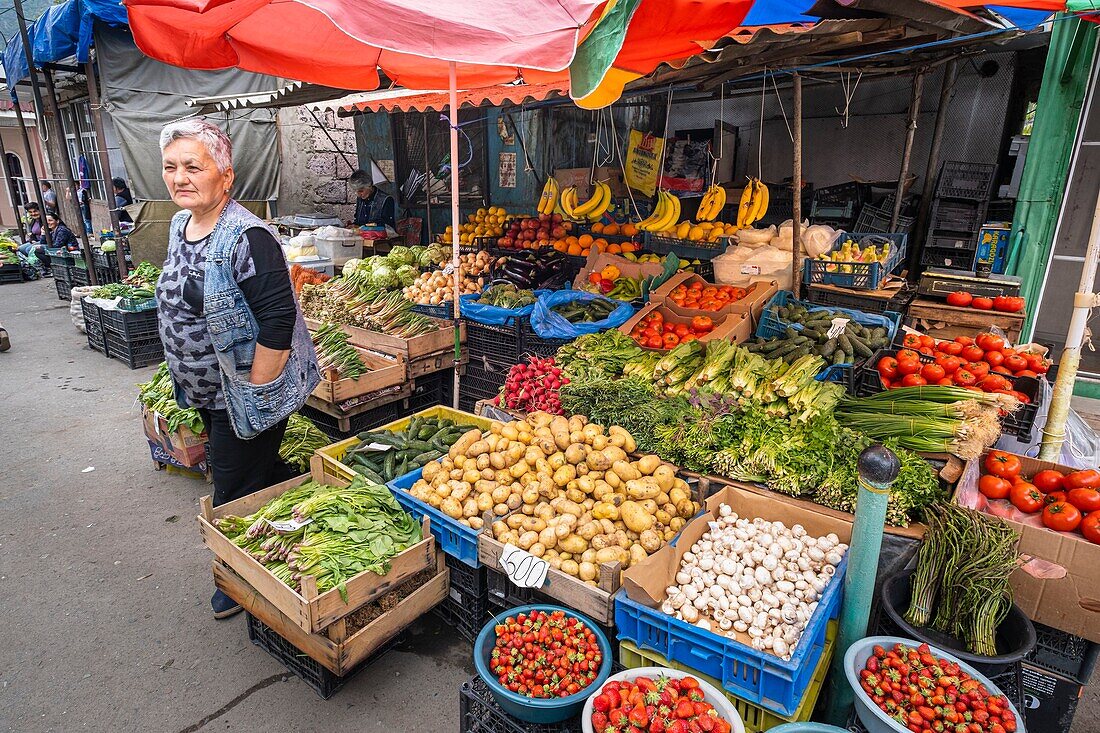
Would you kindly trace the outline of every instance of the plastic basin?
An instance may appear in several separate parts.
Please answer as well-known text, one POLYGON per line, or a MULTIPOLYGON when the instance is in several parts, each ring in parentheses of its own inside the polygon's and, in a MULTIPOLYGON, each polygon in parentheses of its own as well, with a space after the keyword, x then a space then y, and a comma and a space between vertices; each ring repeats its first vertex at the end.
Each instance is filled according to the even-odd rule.
POLYGON ((951 654, 989 676, 996 676, 1008 670, 1011 665, 1025 658, 1036 645, 1036 632, 1033 624, 1015 603, 996 631, 996 645, 1001 654, 992 657, 974 654, 967 651, 965 642, 951 635, 928 628, 914 626, 904 619, 910 603, 910 580, 914 571, 903 571, 886 578, 880 590, 880 597, 883 608, 901 633, 925 643, 949 650, 951 654))
MULTIPOLYGON (((884 636, 876 636, 861 639, 850 646, 844 657, 844 670, 846 678, 854 693, 855 709, 859 720, 869 733, 908 733, 908 729, 900 725, 884 713, 864 691, 859 682, 859 672, 865 667, 867 659, 871 656, 874 645, 880 645, 887 649, 898 643, 915 647, 922 643, 908 638, 884 636)), ((993 696, 1005 694, 984 675, 969 664, 954 655, 929 643, 932 654, 955 662, 973 677, 983 683, 993 696)), ((1009 698, 1005 698, 1016 719, 1018 733, 1026 733, 1025 720, 1009 698)))
MULTIPOLYGON (((639 667, 629 669, 611 676, 601 685, 611 681, 630 681, 643 676, 655 679, 661 676, 676 679, 692 676, 698 681, 706 701, 714 707, 721 717, 731 723, 731 733, 745 733, 745 728, 739 714, 723 693, 708 682, 689 672, 663 667, 639 667)), ((584 705, 581 720, 582 733, 603 733, 592 729, 591 722, 593 700, 599 693, 598 687, 589 696, 584 705)))
POLYGON ((827 724, 810 722, 793 722, 784 724, 768 729, 767 733, 849 733, 849 729, 841 728, 827 724))
POLYGON ((600 689, 610 675, 612 664, 612 648, 606 636, 591 618, 572 610, 561 606, 549 604, 533 604, 510 609, 498 614, 482 628, 474 644, 474 662, 478 675, 484 680, 497 703, 509 714, 523 721, 535 723, 556 723, 578 715, 593 691, 600 689), (603 660, 597 676, 589 686, 570 696, 552 699, 536 699, 515 693, 501 686, 487 664, 496 640, 494 627, 508 617, 536 610, 550 612, 561 610, 568 616, 583 621, 592 630, 599 644, 603 660))

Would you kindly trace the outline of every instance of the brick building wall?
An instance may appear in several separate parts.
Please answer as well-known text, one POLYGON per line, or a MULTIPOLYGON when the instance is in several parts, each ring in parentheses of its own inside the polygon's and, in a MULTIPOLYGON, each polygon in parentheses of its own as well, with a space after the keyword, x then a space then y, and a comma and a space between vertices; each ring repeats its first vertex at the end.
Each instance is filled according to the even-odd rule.
POLYGON ((282 163, 278 207, 280 215, 319 212, 335 215, 344 220, 350 220, 354 213, 354 191, 350 190, 347 180, 354 170, 348 162, 357 160, 354 125, 352 119, 336 116, 332 110, 316 113, 329 134, 327 136, 312 115, 304 106, 280 110, 278 117, 282 163))

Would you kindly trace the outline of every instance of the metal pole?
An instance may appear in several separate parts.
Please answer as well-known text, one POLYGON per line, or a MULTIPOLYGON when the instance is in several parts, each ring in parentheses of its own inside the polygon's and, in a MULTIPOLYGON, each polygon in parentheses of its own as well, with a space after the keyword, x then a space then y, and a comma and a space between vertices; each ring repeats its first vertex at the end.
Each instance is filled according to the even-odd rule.
MULTIPOLYGON (((33 150, 31 145, 28 131, 19 102, 13 93, 14 108, 19 125, 33 185, 36 193, 41 191, 41 186, 37 171, 33 150)), ((39 202, 39 217, 45 245, 52 246, 52 238, 45 220, 45 207, 44 202, 39 202)), ((36 130, 37 128, 37 116, 36 118, 36 130)))
POLYGON ((1098 195, 1078 289, 1075 295, 1072 314, 1062 355, 1058 363, 1058 372, 1053 389, 1053 394, 1046 422, 1042 430, 1043 437, 1039 455, 1040 460, 1055 461, 1059 455, 1065 438, 1065 425, 1069 413, 1075 379, 1080 365, 1082 345, 1085 337, 1090 310, 1096 306, 1099 300, 1093 292, 1098 261, 1100 261, 1100 195, 1098 195))
POLYGON ((7 154, 2 135, 0 135, 0 164, 3 168, 5 178, 12 203, 21 240, 25 242, 28 238, 19 210, 19 201, 18 190, 13 179, 11 171, 8 164, 7 154))
POLYGON ((900 462, 894 453, 877 442, 863 451, 858 460, 858 492, 846 573, 843 582, 843 602, 840 615, 837 642, 831 665, 829 699, 825 720, 835 726, 846 727, 853 702, 853 692, 847 681, 844 669, 845 653, 852 644, 866 636, 876 579, 890 488, 900 472, 900 462))
POLYGON ((89 281, 91 285, 98 285, 90 243, 83 222, 83 214, 80 208, 80 200, 78 187, 73 174, 73 163, 65 137, 60 109, 56 96, 56 91, 52 78, 52 72, 46 68, 43 74, 53 118, 56 122, 54 133, 58 136, 57 140, 62 152, 62 161, 66 182, 80 221, 78 230, 89 275, 89 281))
POLYGON ((124 279, 128 275, 124 248, 121 241, 121 230, 118 212, 113 193, 113 180, 101 111, 101 103, 94 64, 90 60, 85 63, 85 72, 89 95, 89 109, 96 137, 100 167, 105 182, 105 190, 116 246, 116 252, 120 276, 124 279), (111 188, 106 188, 110 184, 111 188))
POLYGON ((453 292, 453 319, 455 335, 455 366, 453 380, 452 400, 453 406, 457 409, 459 402, 460 379, 458 366, 461 356, 460 309, 461 282, 460 261, 460 207, 458 141, 457 76, 456 63, 452 61, 449 65, 449 115, 450 137, 451 195, 453 292))
POLYGON ((944 66, 939 101, 932 136, 918 215, 910 232, 908 269, 913 276, 919 261, 920 246, 923 242, 927 222, 935 189, 939 158, 948 111, 954 94, 954 87, 957 76, 957 59, 952 58, 944 66))
POLYGON ((919 116, 925 72, 922 68, 914 75, 913 88, 909 112, 901 166, 889 231, 896 232, 904 197, 912 153, 913 145, 919 116))
POLYGON ((792 261, 792 290, 797 298, 800 294, 802 279, 802 248, 800 240, 800 226, 802 213, 802 78, 796 71, 793 75, 793 110, 792 114, 793 138, 792 210, 792 236, 793 240, 792 261))
POLYGON ((426 230, 429 238, 432 232, 431 209, 431 194, 430 189, 428 139, 427 114, 422 113, 423 138, 424 162, 424 171, 426 218, 426 230))

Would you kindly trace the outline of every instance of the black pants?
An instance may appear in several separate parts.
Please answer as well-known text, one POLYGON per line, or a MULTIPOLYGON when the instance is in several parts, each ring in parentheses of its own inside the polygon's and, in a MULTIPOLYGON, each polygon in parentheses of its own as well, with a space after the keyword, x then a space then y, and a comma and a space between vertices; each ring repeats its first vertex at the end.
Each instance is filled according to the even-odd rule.
POLYGON ((287 419, 249 440, 242 440, 234 433, 227 411, 200 409, 208 434, 207 459, 212 472, 214 488, 213 505, 217 506, 240 498, 292 477, 293 473, 280 459, 278 453, 286 429, 287 419))

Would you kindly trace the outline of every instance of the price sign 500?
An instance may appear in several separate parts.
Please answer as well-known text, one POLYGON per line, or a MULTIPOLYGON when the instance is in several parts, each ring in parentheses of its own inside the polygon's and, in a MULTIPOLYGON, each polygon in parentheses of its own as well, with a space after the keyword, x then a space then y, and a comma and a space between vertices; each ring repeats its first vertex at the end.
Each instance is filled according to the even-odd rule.
POLYGON ((507 575, 511 582, 520 587, 531 588, 541 588, 545 583, 549 567, 548 563, 509 543, 504 545, 504 548, 499 559, 500 567, 507 575))

